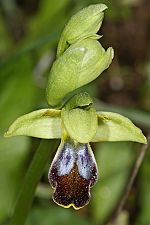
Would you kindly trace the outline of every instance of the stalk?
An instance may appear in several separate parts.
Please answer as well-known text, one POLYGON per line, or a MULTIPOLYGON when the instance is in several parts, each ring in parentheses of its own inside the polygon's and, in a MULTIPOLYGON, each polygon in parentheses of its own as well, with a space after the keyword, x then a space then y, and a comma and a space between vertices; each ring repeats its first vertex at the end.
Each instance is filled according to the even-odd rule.
POLYGON ((54 140, 42 140, 33 158, 25 176, 23 184, 18 197, 14 211, 10 225, 24 225, 33 201, 35 190, 43 173, 44 169, 44 168, 50 157, 50 152, 58 146, 58 141, 54 140))

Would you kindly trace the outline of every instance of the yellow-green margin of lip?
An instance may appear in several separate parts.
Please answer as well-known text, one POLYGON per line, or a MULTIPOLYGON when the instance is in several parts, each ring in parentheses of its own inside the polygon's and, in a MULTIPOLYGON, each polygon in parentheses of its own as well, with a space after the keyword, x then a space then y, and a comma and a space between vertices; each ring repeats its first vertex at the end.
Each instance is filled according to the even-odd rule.
MULTIPOLYGON (((76 210, 78 210, 84 207, 89 204, 89 200, 88 202, 81 207, 77 207, 73 204, 75 203, 72 203, 66 206, 62 204, 61 204, 56 201, 55 200, 52 195, 52 198, 55 203, 60 206, 67 209, 71 207, 72 207, 76 210)), ((56 190, 56 186, 55 188, 53 187, 52 187, 55 193, 56 190)), ((89 192, 89 199, 90 201, 90 196, 91 198, 90 190, 89 192)))

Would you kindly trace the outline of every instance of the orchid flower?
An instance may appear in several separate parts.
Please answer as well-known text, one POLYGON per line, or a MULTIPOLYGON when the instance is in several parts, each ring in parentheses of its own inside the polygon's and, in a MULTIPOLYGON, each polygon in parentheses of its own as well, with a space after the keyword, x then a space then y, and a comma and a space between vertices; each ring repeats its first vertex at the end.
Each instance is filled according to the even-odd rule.
POLYGON ((57 53, 57 57, 52 66, 48 80, 46 91, 47 101, 51 108, 42 109, 29 113, 20 117, 13 123, 5 134, 5 137, 23 135, 46 139, 61 139, 60 145, 53 160, 49 170, 48 177, 50 183, 54 189, 53 200, 58 204, 67 208, 71 206, 75 209, 79 209, 88 204, 90 197, 90 188, 96 183, 98 175, 97 165, 90 144, 91 142, 112 141, 134 141, 146 144, 146 139, 139 128, 134 125, 130 120, 125 117, 115 113, 109 112, 97 111, 93 106, 93 101, 88 93, 84 92, 73 94, 74 91, 97 78, 104 70, 108 68, 114 56, 113 49, 109 47, 106 52, 97 40, 100 36, 96 34, 102 24, 103 12, 107 7, 102 4, 95 4, 87 7, 73 16, 66 26, 61 36, 58 46, 57 53))

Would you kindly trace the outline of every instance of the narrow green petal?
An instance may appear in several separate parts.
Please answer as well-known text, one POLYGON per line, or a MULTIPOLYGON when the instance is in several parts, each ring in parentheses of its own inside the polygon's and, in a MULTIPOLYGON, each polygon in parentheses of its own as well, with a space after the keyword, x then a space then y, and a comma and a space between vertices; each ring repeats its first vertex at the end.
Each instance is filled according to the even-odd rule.
POLYGON ((97 117, 96 112, 94 108, 90 108, 89 110, 86 110, 78 108, 70 110, 65 110, 65 107, 62 111, 62 119, 67 132, 71 138, 81 143, 86 143, 90 142, 95 135, 96 134, 97 126, 97 117))
POLYGON ((34 111, 30 113, 24 115, 15 120, 13 124, 9 127, 8 131, 6 132, 4 136, 7 137, 22 135, 30 136, 35 137, 46 139, 62 138, 61 137, 61 120, 60 116, 61 114, 60 110, 46 109, 42 109, 40 110, 34 111))
POLYGON ((133 141, 142 143, 146 144, 148 142, 147 141, 141 130, 137 127, 127 118, 116 113, 106 112, 97 112, 98 118, 98 127, 97 132, 94 138, 93 138, 92 142, 105 141, 133 141))
POLYGON ((82 108, 90 106, 93 104, 93 101, 89 94, 86 92, 82 92, 80 93, 79 93, 75 95, 69 100, 65 106, 66 109, 69 110, 74 109, 80 107, 82 108))

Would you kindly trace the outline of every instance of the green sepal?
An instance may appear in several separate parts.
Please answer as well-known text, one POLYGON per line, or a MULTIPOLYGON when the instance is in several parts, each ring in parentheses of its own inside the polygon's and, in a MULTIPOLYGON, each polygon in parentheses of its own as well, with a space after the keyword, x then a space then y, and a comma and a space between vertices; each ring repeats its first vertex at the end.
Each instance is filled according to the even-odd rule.
POLYGON ((109 47, 106 52, 99 42, 93 39, 88 38, 77 42, 69 47, 64 53, 64 54, 55 61, 50 72, 47 84, 46 93, 47 100, 49 105, 54 106, 52 107, 59 105, 68 94, 80 87, 84 85, 89 83, 95 79, 106 69, 107 69, 111 62, 113 57, 113 49, 109 47))
POLYGON ((39 138, 48 139, 57 139, 61 138, 61 120, 60 115, 61 117, 61 112, 60 110, 46 109, 42 109, 40 110, 34 111, 30 113, 24 115, 15 120, 13 124, 9 127, 8 131, 6 132, 4 136, 7 137, 22 135, 30 136, 39 138))
POLYGON ((87 109, 89 110, 78 108, 70 110, 63 108, 62 111, 62 120, 65 128, 68 134, 72 139, 77 141, 80 143, 89 143, 95 135, 96 134, 97 126, 97 117, 96 110, 93 108, 87 109))
POLYGON ((97 33, 101 26, 103 19, 104 15, 103 11, 108 8, 107 7, 107 6, 103 4, 93 4, 81 10, 73 16, 71 18, 65 27, 61 35, 58 46, 57 51, 57 57, 58 57, 63 54, 64 51, 72 44, 79 40, 94 36, 97 33))
POLYGON ((98 128, 95 136, 92 140, 92 142, 107 141, 133 141, 146 144, 147 142, 146 138, 143 134, 141 130, 137 127, 127 118, 116 113, 106 112, 97 112, 98 120, 98 128))

